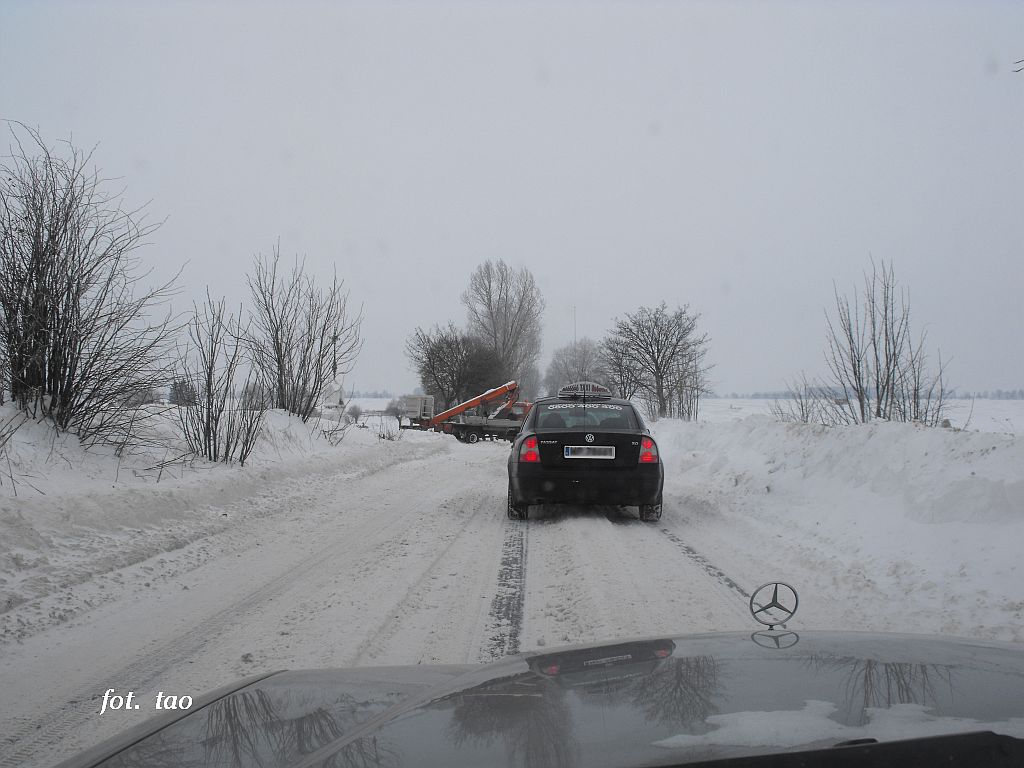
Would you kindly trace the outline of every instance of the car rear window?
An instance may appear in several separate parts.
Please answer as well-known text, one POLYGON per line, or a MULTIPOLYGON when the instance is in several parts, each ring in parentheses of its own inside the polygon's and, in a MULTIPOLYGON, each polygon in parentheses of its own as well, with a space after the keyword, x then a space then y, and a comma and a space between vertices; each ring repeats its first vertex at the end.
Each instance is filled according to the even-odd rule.
POLYGON ((535 407, 536 415, 535 428, 540 429, 615 429, 636 430, 640 428, 632 406, 606 403, 553 402, 540 404, 535 407))

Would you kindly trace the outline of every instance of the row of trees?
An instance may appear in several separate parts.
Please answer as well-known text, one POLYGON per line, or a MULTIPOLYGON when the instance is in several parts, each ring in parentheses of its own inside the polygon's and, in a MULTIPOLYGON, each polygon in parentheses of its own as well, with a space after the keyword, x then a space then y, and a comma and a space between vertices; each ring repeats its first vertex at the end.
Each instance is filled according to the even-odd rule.
POLYGON ((471 274, 468 287, 461 298, 468 314, 465 328, 452 323, 427 329, 417 327, 407 340, 406 353, 419 377, 424 392, 435 397, 438 408, 447 407, 513 378, 519 381, 525 397, 554 392, 567 382, 589 380, 604 384, 621 397, 640 399, 652 417, 695 418, 701 397, 707 393, 706 336, 697 331, 698 316, 685 307, 670 312, 664 303, 655 308, 644 307, 615 320, 611 331, 599 343, 585 337, 555 350, 542 383, 536 370, 540 350, 544 300, 532 274, 525 268, 514 269, 503 261, 485 262, 471 274))
POLYGON ((0 403, 6 392, 27 416, 49 419, 57 429, 77 433, 86 445, 105 443, 123 447, 151 440, 156 433, 148 428, 154 411, 136 407, 172 380, 171 399, 178 404, 183 436, 192 452, 217 461, 244 461, 251 451, 268 408, 283 408, 307 421, 320 404, 324 391, 351 370, 361 346, 361 310, 354 312, 338 276, 326 284, 315 283, 297 258, 289 270, 276 244, 269 256, 256 255, 249 281, 251 307, 228 313, 225 299, 209 296, 186 317, 175 317, 168 307, 178 277, 154 287, 136 252, 156 229, 138 210, 127 210, 91 165, 91 155, 68 144, 62 153, 52 151, 35 130, 14 124, 12 153, 0 166, 0 403))
POLYGON ((615 319, 611 331, 599 342, 584 338, 555 350, 545 378, 548 393, 554 393, 565 382, 589 380, 603 384, 621 397, 640 400, 651 418, 671 417, 691 420, 697 417, 700 400, 708 393, 707 336, 697 330, 699 315, 682 306, 671 312, 663 301, 657 308, 640 307, 637 311, 615 319))
POLYGON ((428 329, 417 327, 406 341, 406 353, 419 378, 424 392, 434 396, 438 408, 445 408, 512 379, 519 381, 525 393, 533 396, 539 386, 538 360, 541 348, 542 321, 545 301, 529 269, 512 267, 500 260, 484 262, 471 274, 468 286, 461 298, 467 314, 466 325, 460 328, 451 322, 428 329))

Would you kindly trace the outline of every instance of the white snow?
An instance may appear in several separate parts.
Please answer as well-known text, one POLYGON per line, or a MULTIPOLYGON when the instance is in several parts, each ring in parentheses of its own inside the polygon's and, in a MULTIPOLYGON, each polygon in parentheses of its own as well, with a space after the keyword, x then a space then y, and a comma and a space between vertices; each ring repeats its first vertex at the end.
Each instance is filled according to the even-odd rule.
MULTIPOLYGON (((985 399, 967 400, 956 399, 947 401, 946 414, 953 428, 1004 434, 1018 434, 1024 432, 1024 400, 995 400, 985 399)), ((700 421, 718 422, 742 419, 750 415, 769 415, 773 400, 758 398, 709 398, 701 401, 699 416, 700 421)))
POLYGON ((786 580, 800 590, 801 608, 789 627, 942 633, 1024 642, 1024 593, 1018 543, 1024 539, 1024 439, 1007 434, 935 429, 884 423, 837 429, 779 423, 727 400, 709 402, 702 423, 659 422, 653 426, 666 468, 665 516, 659 525, 640 524, 633 511, 541 508, 519 528, 505 519, 506 443, 461 444, 446 435, 405 431, 400 442, 380 441, 372 429, 352 429, 336 448, 317 435, 320 428, 277 413, 246 468, 163 462, 167 454, 90 452, 31 423, 16 435, 0 468, 0 699, 1 765, 47 765, 153 714, 152 710, 98 714, 97 700, 109 686, 150 698, 159 690, 192 696, 255 672, 301 667, 486 661, 509 644, 510 618, 499 611, 509 591, 501 558, 511 544, 526 548, 518 644, 521 650, 631 636, 750 628, 744 594, 769 579, 786 580))
POLYGON ((766 575, 796 584, 802 596, 800 626, 934 632, 1024 642, 1024 566, 1020 565, 1019 545, 1024 533, 1024 441, 1016 437, 881 423, 839 429, 778 423, 762 415, 720 424, 659 423, 656 428, 668 469, 673 470, 668 499, 688 542, 739 581, 749 585, 766 575))

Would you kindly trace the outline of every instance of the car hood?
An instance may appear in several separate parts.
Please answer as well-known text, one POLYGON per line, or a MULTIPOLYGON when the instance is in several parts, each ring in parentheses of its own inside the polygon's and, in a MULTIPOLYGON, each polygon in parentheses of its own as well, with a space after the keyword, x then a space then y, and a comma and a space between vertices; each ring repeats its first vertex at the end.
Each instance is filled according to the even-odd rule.
POLYGON ((893 740, 981 730, 1024 737, 1024 650, 1020 646, 928 636, 822 632, 760 632, 694 635, 565 648, 543 653, 525 653, 483 666, 413 666, 276 672, 199 698, 187 714, 152 721, 62 764, 61 768, 89 766, 379 766, 642 766, 821 747, 855 739, 893 740))

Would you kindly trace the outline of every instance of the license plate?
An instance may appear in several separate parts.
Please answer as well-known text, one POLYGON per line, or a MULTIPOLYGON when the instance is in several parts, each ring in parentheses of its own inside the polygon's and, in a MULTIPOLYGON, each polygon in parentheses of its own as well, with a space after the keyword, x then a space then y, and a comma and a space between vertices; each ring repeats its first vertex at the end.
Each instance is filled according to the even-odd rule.
POLYGON ((568 445, 564 447, 564 455, 565 459, 578 458, 603 459, 615 459, 615 446, 572 446, 568 445))

